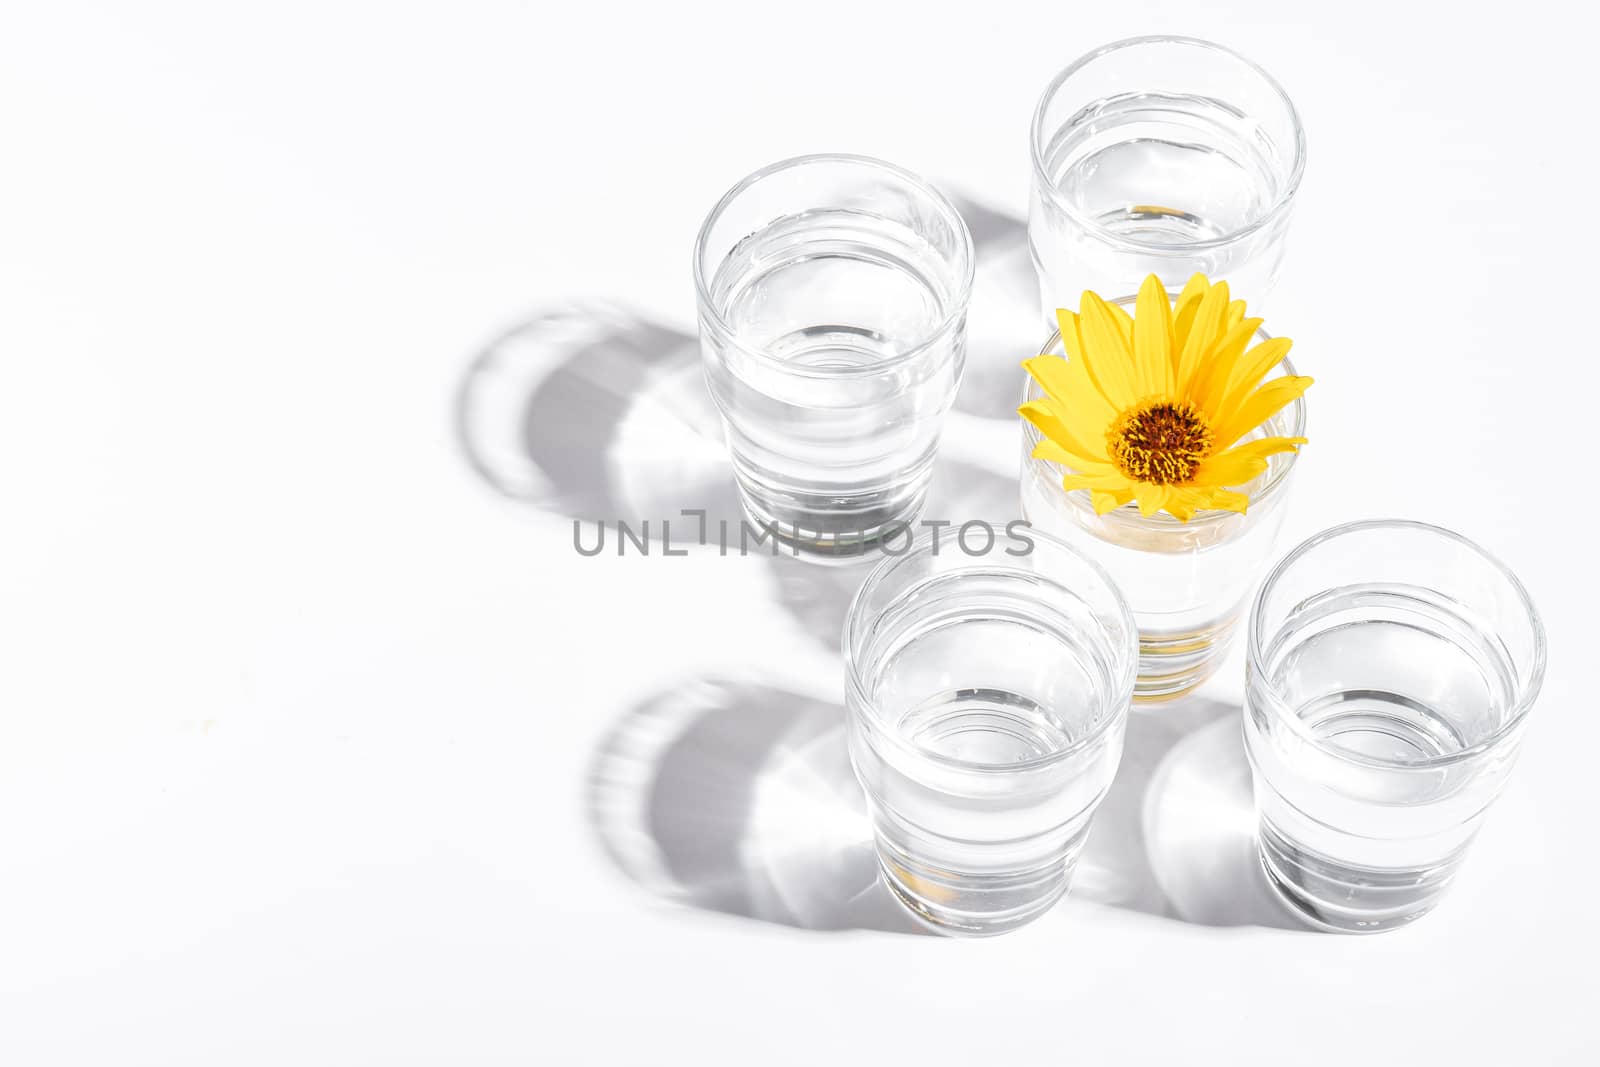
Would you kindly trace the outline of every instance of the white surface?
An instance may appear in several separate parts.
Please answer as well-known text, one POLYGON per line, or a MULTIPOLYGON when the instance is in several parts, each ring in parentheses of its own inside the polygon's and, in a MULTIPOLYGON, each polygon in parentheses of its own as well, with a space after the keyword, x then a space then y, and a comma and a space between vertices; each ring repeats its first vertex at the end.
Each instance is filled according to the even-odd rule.
MULTIPOLYGON (((9 4, 0 19, 0 606, 0 1061, 8 1064, 1594 1062, 1595 715, 1588 690, 1596 375, 1590 287, 1593 59, 1568 5, 1525 4, 1477 18, 1465 7, 1240 5, 1228 14, 1188 4, 919 4, 891 10, 855 2, 785 8, 505 4, 9 4), (1250 821, 1227 720, 1239 679, 1230 669, 1202 709, 1136 726, 1120 796, 1073 899, 1025 932, 980 944, 903 935, 872 895, 846 901, 862 869, 830 709, 841 684, 827 621, 845 589, 752 559, 577 558, 561 514, 494 493, 462 458, 452 420, 461 379, 493 335, 567 299, 599 297, 679 332, 693 332, 688 250, 703 213, 730 183, 761 164, 803 151, 863 151, 905 164, 992 210, 988 293, 974 310, 973 381, 1024 356, 1036 332, 1006 307, 1004 263, 1027 192, 1026 120, 1049 75, 1092 45, 1138 32, 1189 32, 1225 41, 1280 75, 1309 129, 1310 162, 1268 328, 1295 337, 1297 362, 1313 375, 1311 433, 1283 546, 1343 518, 1395 514, 1436 521, 1474 536, 1517 568, 1546 614, 1552 666, 1520 770, 1447 903, 1418 927, 1377 939, 1338 938, 1238 923, 1266 916, 1238 876, 1250 821), (691 717, 687 735, 645 726, 691 717)), ((613 431, 608 463, 629 498, 668 501, 687 433, 652 408, 613 431)), ((1014 427, 966 418, 952 432, 951 455, 1004 476, 1014 463, 1014 427)))

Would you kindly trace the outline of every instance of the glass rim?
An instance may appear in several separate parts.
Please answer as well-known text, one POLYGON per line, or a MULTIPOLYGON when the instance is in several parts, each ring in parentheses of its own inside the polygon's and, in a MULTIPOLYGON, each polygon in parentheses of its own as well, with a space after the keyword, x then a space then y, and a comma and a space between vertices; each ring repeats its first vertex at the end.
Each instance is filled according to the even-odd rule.
POLYGON ((1306 159, 1306 137, 1297 109, 1279 82, 1262 66, 1221 44, 1186 35, 1146 35, 1126 38, 1099 47, 1072 62, 1051 80, 1037 102, 1031 126, 1030 149, 1034 177, 1051 203, 1080 226, 1108 244, 1157 257, 1180 258, 1202 251, 1224 247, 1254 234, 1288 212, 1303 178, 1306 159), (1238 62, 1262 79, 1285 107, 1294 132, 1292 168, 1286 185, 1272 205, 1254 220, 1223 235, 1178 245, 1166 244, 1113 233, 1068 202, 1046 172, 1042 152, 1043 128, 1046 108, 1067 80, 1096 60, 1121 49, 1156 44, 1176 44, 1218 53, 1238 62))
POLYGON ((693 248, 693 274, 699 311, 734 348, 794 375, 815 378, 872 377, 903 364, 928 351, 955 330, 968 312, 975 277, 976 257, 972 236, 963 216, 947 196, 921 176, 905 168, 874 157, 847 153, 814 153, 779 160, 754 171, 732 186, 714 205, 700 227, 693 248), (798 367, 739 337, 712 299, 704 264, 713 227, 738 197, 762 180, 780 172, 821 163, 838 163, 888 173, 926 197, 940 213, 948 217, 960 239, 958 287, 950 312, 928 335, 901 352, 867 365, 847 367, 798 367))
MULTIPOLYGON (((1131 502, 1100 515, 1100 519, 1108 521, 1136 521, 1144 527, 1169 525, 1175 528, 1194 529, 1227 521, 1231 517, 1244 517, 1238 512, 1212 509, 1197 511, 1188 522, 1182 522, 1164 510, 1150 516, 1139 514, 1136 502, 1131 502)), ((1264 503, 1280 492, 1298 461, 1299 449, 1282 455, 1286 461, 1249 500, 1249 507, 1264 503)), ((1293 420, 1291 431, 1287 436, 1304 437, 1307 422, 1305 399, 1303 393, 1288 405, 1293 420)), ((1032 447, 1043 439, 1043 433, 1032 423, 1023 419, 1025 441, 1029 446, 1029 462, 1060 466, 1052 461, 1031 457, 1032 447)), ((1064 498, 1073 501, 1089 501, 1089 489, 1062 490, 1064 498)), ((1059 326, 1040 350, 1039 355, 1050 355, 1061 339, 1059 326)), ((1035 385, 1034 378, 1025 374, 1022 403, 1026 403, 1035 385)), ((1293 364, 1286 355, 1280 365, 1287 376, 1297 373, 1293 364)), ((1258 343, 1272 338, 1264 329, 1258 328, 1254 336, 1258 343)), ((1135 303, 1135 297, 1122 297, 1111 302, 1122 305, 1135 303)))
MULTIPOLYGON (((1128 689, 1129 699, 1119 712, 1115 710, 1082 737, 1063 748, 1043 755, 1004 764, 977 762, 936 753, 916 745, 875 719, 871 711, 877 704, 868 697, 853 647, 864 623, 862 605, 868 594, 882 585, 899 567, 929 554, 933 541, 941 536, 956 539, 956 527, 945 527, 920 533, 905 552, 887 558, 874 566, 850 600, 840 633, 849 701, 862 712, 847 710, 847 715, 862 717, 874 736, 882 736, 904 755, 963 772, 983 774, 1005 774, 1034 771, 1060 764, 1100 741, 1118 720, 1125 720, 1130 711, 1138 664, 1138 627, 1131 610, 1119 587, 1102 565, 1058 538, 1029 524, 1029 537, 1084 565, 1102 583, 1121 613, 1123 624, 1131 640, 1120 675, 1113 682, 1128 689)), ((1003 565, 997 570, 1023 578, 1037 575, 1022 568, 1003 565)), ((972 569, 980 569, 983 557, 972 558, 972 569)))
POLYGON ((1498 746, 1523 723, 1540 693, 1547 662, 1547 640, 1542 620, 1522 582, 1510 568, 1476 542, 1445 527, 1414 520, 1388 518, 1349 521, 1318 532, 1287 553, 1265 576, 1252 602, 1247 637, 1247 663, 1250 673, 1265 679, 1262 631, 1265 599, 1288 569, 1317 547, 1348 534, 1379 530, 1401 530, 1423 533, 1456 543, 1483 561, 1508 584, 1526 614, 1532 632, 1533 660, 1513 713, 1487 737, 1461 750, 1415 760, 1387 760, 1356 753, 1316 736, 1297 715, 1292 714, 1274 686, 1266 685, 1272 715, 1300 739, 1326 755, 1357 765, 1387 770, 1431 770, 1471 760, 1498 746))

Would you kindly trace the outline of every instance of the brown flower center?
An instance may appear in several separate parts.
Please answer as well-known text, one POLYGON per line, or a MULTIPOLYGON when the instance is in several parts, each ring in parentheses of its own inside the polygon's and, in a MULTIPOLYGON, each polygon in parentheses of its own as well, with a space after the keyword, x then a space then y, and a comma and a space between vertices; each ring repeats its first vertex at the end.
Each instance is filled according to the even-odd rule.
POLYGON ((1136 481, 1165 485, 1184 484, 1192 478, 1198 465, 1210 452, 1213 441, 1212 431, 1194 406, 1184 401, 1150 398, 1122 412, 1108 430, 1106 440, 1110 457, 1122 473, 1136 481))

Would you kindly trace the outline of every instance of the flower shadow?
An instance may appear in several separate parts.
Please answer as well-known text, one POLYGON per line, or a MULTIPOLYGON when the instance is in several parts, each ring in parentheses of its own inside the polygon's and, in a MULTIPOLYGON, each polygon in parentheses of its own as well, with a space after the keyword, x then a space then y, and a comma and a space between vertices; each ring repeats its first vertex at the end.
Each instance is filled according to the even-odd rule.
POLYGON ((592 830, 621 871, 652 893, 706 910, 808 930, 867 929, 900 933, 926 932, 901 910, 878 878, 863 801, 849 765, 841 708, 768 684, 701 678, 651 697, 625 714, 597 751, 588 776, 588 811, 592 830))

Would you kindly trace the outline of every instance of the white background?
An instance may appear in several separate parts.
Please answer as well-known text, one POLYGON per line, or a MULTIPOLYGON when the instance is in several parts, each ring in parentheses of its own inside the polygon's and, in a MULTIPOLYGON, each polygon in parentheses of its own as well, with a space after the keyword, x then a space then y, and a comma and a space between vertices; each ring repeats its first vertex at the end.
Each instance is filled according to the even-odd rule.
POLYGON ((10 2, 0 17, 0 1056, 4 1064, 1594 1062, 1595 706, 1589 690, 1595 452, 1593 53, 1571 5, 1522 3, 1477 16, 1470 6, 1102 3, 606 5, 10 2), (805 151, 861 151, 911 166, 965 201, 984 252, 964 410, 952 420, 946 492, 1010 490, 1016 430, 984 392, 1037 344, 1018 258, 1031 106, 1051 74, 1097 43, 1148 31, 1190 33, 1226 42, 1276 72, 1300 108, 1311 148, 1284 275, 1266 310, 1317 384, 1283 547, 1344 518, 1396 515, 1435 521, 1471 535, 1518 569, 1546 616, 1552 664, 1521 765, 1449 899, 1422 924, 1378 939, 1283 930, 1249 872, 1249 796, 1236 746, 1237 661, 1188 709, 1135 721, 1122 774, 1071 900, 1022 933, 979 943, 913 936, 872 886, 838 739, 836 631, 846 580, 754 559, 577 557, 569 513, 672 513, 724 478, 698 407, 688 249, 706 209, 756 166, 805 151), (527 390, 551 375, 562 388, 542 398, 539 467, 514 447, 527 390), (566 307, 574 329, 495 336, 566 307), (462 439, 480 446, 507 496, 468 463, 462 439), (570 306, 595 298, 616 309, 603 327, 570 306))

